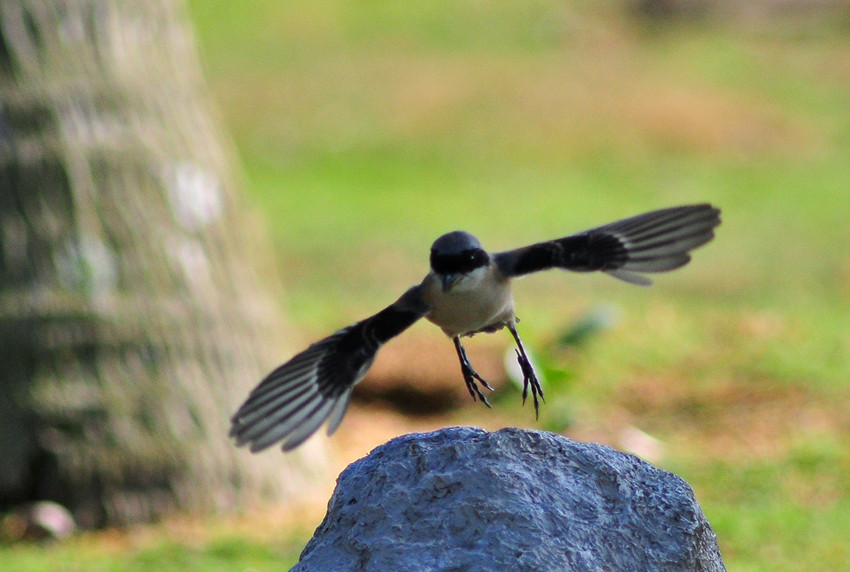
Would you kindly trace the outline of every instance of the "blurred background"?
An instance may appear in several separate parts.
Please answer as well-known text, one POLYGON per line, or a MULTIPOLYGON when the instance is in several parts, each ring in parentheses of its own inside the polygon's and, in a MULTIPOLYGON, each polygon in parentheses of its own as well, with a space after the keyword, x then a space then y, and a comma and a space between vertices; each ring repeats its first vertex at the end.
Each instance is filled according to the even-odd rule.
MULTIPOLYGON (((477 369, 499 385, 490 411, 471 401, 461 381, 452 344, 425 321, 385 347, 336 436, 318 439, 300 462, 273 452, 253 457, 242 451, 226 463, 233 475, 258 462, 273 476, 278 462, 319 468, 312 492, 276 496, 287 500, 225 518, 169 517, 159 524, 87 533, 49 549, 20 543, 0 548, 0 557, 16 570, 49 569, 60 557, 68 569, 140 570, 155 569, 263 569, 294 561, 320 519, 337 471, 392 436, 454 424, 545 429, 634 452, 688 480, 716 533, 729 570, 850 570, 850 253, 850 3, 835 1, 726 0, 603 2, 557 0, 440 2, 191 1, 185 14, 195 33, 214 118, 238 200, 266 226, 257 243, 271 242, 271 254, 254 265, 281 277, 256 280, 282 312, 250 311, 271 332, 280 321, 280 344, 263 350, 221 400, 234 405, 259 378, 246 373, 275 365, 315 339, 382 309, 427 272, 429 244, 442 233, 460 228, 476 234, 488 250, 506 249, 564 235, 652 209, 694 202, 711 202, 724 210, 715 241, 695 252, 692 264, 642 289, 602 276, 549 273, 516 282, 514 293, 522 336, 545 377, 547 401, 537 422, 503 365, 510 335, 477 336, 466 344, 477 369)), ((230 237, 261 226, 250 216, 232 221, 230 237)))

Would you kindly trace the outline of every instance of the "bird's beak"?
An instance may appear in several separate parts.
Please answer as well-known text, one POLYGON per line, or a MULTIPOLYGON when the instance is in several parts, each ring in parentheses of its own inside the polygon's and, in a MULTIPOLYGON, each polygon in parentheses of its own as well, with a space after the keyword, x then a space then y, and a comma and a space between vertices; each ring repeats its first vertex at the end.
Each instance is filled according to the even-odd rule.
POLYGON ((457 281, 460 276, 457 274, 444 274, 441 278, 443 292, 448 292, 457 281))

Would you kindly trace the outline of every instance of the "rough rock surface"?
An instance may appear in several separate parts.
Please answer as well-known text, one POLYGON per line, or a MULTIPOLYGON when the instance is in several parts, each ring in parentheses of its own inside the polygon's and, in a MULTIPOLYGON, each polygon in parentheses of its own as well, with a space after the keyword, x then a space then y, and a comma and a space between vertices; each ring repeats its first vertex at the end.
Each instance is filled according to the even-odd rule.
POLYGON ((448 428, 433 433, 405 435, 380 446, 368 456, 350 465, 340 476, 325 518, 302 553, 294 571, 402 570, 666 571, 725 571, 714 534, 686 482, 631 455, 601 445, 578 443, 552 433, 507 429, 492 433, 473 428, 448 428))

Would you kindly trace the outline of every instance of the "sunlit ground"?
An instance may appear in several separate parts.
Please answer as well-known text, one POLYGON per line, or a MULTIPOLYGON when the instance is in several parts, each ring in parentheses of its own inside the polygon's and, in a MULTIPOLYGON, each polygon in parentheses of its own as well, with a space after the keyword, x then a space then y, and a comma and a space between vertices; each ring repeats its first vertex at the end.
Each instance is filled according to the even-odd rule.
MULTIPOLYGON (((558 274, 527 278, 515 287, 521 331, 548 377, 548 399, 538 423, 511 386, 502 385, 489 411, 460 397, 463 407, 438 416, 405 417, 391 411, 353 410, 333 442, 342 465, 396 434, 457 423, 542 428, 627 449, 635 435, 649 435, 655 464, 678 473, 694 487, 730 570, 850 570, 850 315, 850 159, 850 36, 844 17, 648 25, 634 20, 620 3, 544 1, 514 2, 198 2, 191 5, 212 92, 243 163, 247 195, 268 222, 286 285, 283 302, 306 343, 383 308, 426 272, 430 242, 445 231, 464 227, 493 251, 551 238, 654 208, 710 200, 725 211, 715 242, 695 253, 693 264, 644 290, 603 277, 558 274), (588 313, 613 304, 618 318, 612 326, 571 350, 557 346, 558 337, 588 313)), ((298 508, 87 535, 50 550, 24 546, 10 550, 19 569, 46 569, 60 558, 70 570, 279 569, 281 559, 292 563, 322 516, 324 496, 298 508)), ((422 361, 454 360, 452 346, 430 324, 420 324, 404 337, 435 350, 422 361)), ((499 334, 468 342, 495 371, 510 336, 499 334)), ((403 337, 381 359, 405 350, 403 337)))

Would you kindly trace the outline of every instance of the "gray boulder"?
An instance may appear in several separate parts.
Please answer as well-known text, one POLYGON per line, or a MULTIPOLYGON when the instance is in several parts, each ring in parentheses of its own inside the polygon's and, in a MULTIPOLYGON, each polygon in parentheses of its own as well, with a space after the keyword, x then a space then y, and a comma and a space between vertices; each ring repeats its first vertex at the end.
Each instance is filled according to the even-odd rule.
POLYGON ((399 437, 381 446, 343 471, 330 501, 327 514, 302 553, 294 571, 423 571, 427 570, 594 571, 725 571, 713 532, 686 482, 635 457, 597 444, 578 443, 552 433, 507 429, 492 433, 474 428, 461 427, 399 437))

